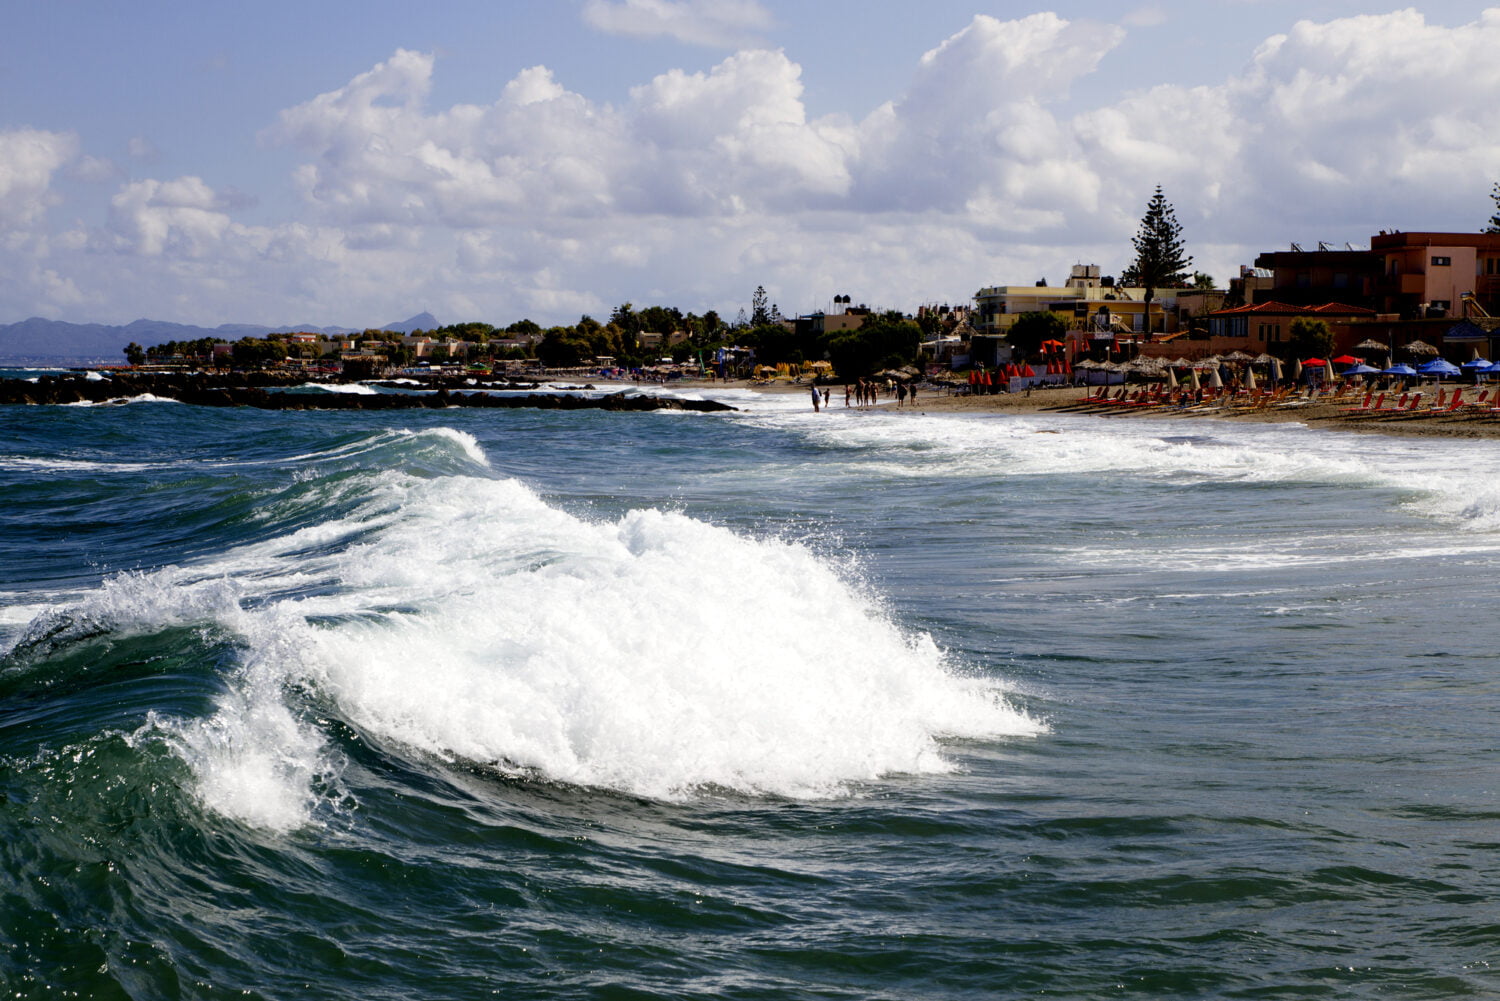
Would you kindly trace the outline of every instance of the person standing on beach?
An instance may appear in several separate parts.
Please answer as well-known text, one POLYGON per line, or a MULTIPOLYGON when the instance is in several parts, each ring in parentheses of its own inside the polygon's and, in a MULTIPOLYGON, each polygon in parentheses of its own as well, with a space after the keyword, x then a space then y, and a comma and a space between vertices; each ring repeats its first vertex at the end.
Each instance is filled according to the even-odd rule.
POLYGON ((815 413, 820 412, 821 392, 815 385, 811 390, 811 396, 813 408, 815 413))

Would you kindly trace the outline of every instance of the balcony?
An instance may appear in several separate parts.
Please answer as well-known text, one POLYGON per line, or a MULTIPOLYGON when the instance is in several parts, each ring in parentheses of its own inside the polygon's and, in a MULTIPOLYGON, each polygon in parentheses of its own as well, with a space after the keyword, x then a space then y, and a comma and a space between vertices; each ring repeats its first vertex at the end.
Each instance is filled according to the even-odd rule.
POLYGON ((1419 296, 1424 293, 1426 286, 1426 275, 1419 273, 1408 273, 1396 275, 1383 275, 1375 279, 1376 293, 1380 295, 1415 295, 1419 296))

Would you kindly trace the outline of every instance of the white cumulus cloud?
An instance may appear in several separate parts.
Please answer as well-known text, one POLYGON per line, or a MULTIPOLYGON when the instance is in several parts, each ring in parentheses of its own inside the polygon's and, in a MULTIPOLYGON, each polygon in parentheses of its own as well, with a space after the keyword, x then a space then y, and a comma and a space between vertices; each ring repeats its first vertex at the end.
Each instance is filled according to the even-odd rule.
POLYGON ((74 134, 30 129, 18 129, 0 132, 0 222, 9 228, 27 228, 39 223, 44 213, 57 199, 51 188, 53 175, 78 155, 79 141, 74 134))
MULTIPOLYGON (((455 310, 481 310, 483 319, 561 322, 629 300, 732 312, 762 283, 786 313, 820 307, 837 291, 877 305, 910 308, 923 301, 961 301, 982 285, 1059 276, 1081 259, 1115 272, 1127 262, 1130 237, 1157 183, 1174 205, 1197 265, 1222 278, 1263 250, 1294 240, 1363 240, 1380 227, 1478 229, 1493 210, 1487 194, 1500 175, 1500 9, 1450 28, 1408 10, 1292 24, 1207 84, 1121 87, 1100 101, 1072 97, 1128 39, 1127 28, 1044 13, 1006 20, 981 14, 891 72, 888 98, 863 117, 809 114, 802 68, 782 50, 746 46, 698 72, 668 68, 609 101, 590 99, 545 65, 522 68, 467 103, 434 102, 435 55, 403 49, 340 86, 283 110, 261 138, 297 157, 292 180, 304 201, 295 220, 245 222, 253 200, 205 176, 126 179, 94 221, 53 221, 59 191, 113 178, 109 162, 85 156, 75 135, 33 130, 0 131, 0 218, 7 230, 5 302, 11 313, 133 302, 126 315, 161 313, 151 303, 177 304, 183 319, 293 317, 334 322, 389 320, 427 306, 447 320, 455 310)), ((596 28, 699 39, 680 24, 718 25, 723 37, 764 29, 757 5, 661 2, 589 4, 596 28)))

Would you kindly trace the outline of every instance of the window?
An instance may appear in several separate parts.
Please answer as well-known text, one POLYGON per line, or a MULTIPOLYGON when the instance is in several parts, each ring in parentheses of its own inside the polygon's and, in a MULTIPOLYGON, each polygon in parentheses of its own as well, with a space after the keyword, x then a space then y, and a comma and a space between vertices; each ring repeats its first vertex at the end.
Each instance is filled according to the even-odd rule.
POLYGON ((1431 266, 1451 266, 1451 256, 1432 256, 1430 260, 1431 266))

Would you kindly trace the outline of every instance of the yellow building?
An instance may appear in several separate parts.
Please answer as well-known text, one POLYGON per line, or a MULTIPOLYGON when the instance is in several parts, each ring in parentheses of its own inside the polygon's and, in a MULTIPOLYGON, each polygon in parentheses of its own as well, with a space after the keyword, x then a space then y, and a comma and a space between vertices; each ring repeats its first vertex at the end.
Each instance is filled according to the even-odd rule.
MULTIPOLYGON (((1113 336, 1143 334, 1148 330, 1145 289, 1102 285, 1098 265, 1075 265, 1066 285, 996 286, 981 289, 974 295, 975 311, 972 324, 979 333, 1002 337, 1022 314, 1029 312, 1051 312, 1059 316, 1070 330, 1113 336)), ((1159 333, 1175 330, 1176 289, 1156 290, 1149 308, 1151 322, 1148 328, 1159 333)))

